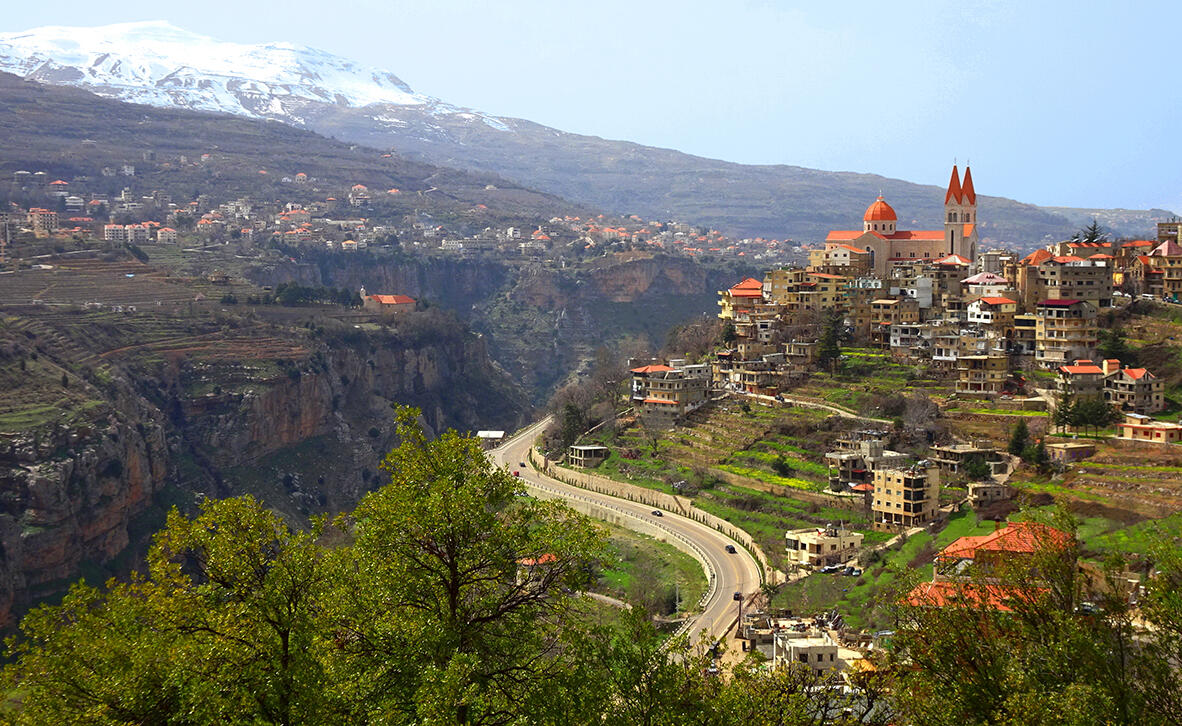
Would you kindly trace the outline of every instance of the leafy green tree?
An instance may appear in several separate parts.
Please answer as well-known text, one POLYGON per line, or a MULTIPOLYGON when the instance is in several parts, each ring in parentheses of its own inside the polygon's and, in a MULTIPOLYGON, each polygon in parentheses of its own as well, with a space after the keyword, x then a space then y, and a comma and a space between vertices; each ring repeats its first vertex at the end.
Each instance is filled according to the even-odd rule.
POLYGON ((1007 449, 1008 453, 1015 456, 1022 456, 1026 449, 1029 443, 1029 429, 1027 423, 1024 418, 1020 418, 1013 428, 1007 449))
POLYGON ((967 458, 964 463, 963 471, 967 479, 971 481, 979 481, 990 478, 992 474, 992 469, 986 460, 981 455, 974 455, 967 458))
POLYGON ((317 521, 309 532, 294 532, 249 496, 221 501, 205 500, 200 517, 188 519, 173 511, 164 530, 156 538, 148 558, 148 575, 126 583, 108 582, 106 593, 83 584, 75 585, 60 606, 41 606, 21 621, 22 638, 10 641, 9 658, 16 658, 5 674, 24 696, 16 723, 247 723, 272 724, 321 723, 338 718, 335 706, 325 688, 324 641, 316 623, 326 579, 320 550, 314 543, 323 525, 317 521))
POLYGON ((402 408, 397 416, 400 445, 388 455, 381 468, 391 475, 391 484, 366 496, 351 518, 354 546, 336 553, 342 560, 335 569, 344 577, 332 610, 342 612, 338 624, 353 700, 379 705, 383 719, 434 724, 528 722, 545 718, 533 712, 551 700, 563 700, 558 690, 575 654, 558 646, 563 626, 571 624, 576 595, 605 556, 603 535, 585 517, 556 502, 520 498, 519 481, 489 462, 475 439, 448 432, 429 442, 417 422, 417 411, 402 408))

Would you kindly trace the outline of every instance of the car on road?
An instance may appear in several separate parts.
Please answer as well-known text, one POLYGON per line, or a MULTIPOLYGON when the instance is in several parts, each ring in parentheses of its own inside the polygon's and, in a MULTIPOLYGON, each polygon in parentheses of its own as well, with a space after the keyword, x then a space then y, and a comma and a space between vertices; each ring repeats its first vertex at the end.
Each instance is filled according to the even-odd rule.
POLYGON ((659 510, 652 510, 651 514, 654 516, 659 517, 663 516, 663 513, 659 510))
POLYGON ((519 466, 522 468, 526 468, 527 464, 523 461, 519 461, 519 466))
POLYGON ((734 545, 730 545, 728 544, 725 548, 728 554, 736 554, 737 551, 734 545))
POLYGON ((862 575, 862 569, 855 567, 851 566, 846 568, 842 571, 842 575, 847 576, 852 576, 856 577, 862 575))
POLYGON ((514 477, 520 477, 520 471, 518 470, 514 470, 512 473, 514 477))
POLYGON ((824 574, 831 574, 843 571, 843 566, 839 564, 834 564, 822 567, 819 571, 824 574))

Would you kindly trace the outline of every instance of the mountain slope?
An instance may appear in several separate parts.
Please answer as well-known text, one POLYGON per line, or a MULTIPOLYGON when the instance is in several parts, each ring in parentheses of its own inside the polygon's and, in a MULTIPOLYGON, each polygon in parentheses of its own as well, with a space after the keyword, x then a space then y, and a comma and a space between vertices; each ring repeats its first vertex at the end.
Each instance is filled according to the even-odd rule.
MULTIPOLYGON (((820 239, 828 229, 855 226, 869 201, 882 191, 900 214, 902 226, 937 227, 942 217, 943 189, 867 174, 827 172, 799 167, 740 165, 632 143, 566 133, 524 120, 493 117, 416 93, 392 74, 313 49, 281 43, 251 46, 224 43, 156 22, 89 28, 53 27, 0 35, 0 68, 39 82, 84 87, 101 95, 155 105, 222 112, 276 120, 375 147, 393 149, 431 163, 492 172, 575 201, 618 212, 692 221, 738 235, 820 239)), ((1095 216, 1120 235, 1148 235, 1155 220, 1172 216, 1165 210, 1046 209, 1002 198, 981 196, 981 236, 987 241, 1022 245, 1065 236, 1095 216)), ((988 190, 988 165, 977 168, 978 188, 988 190)), ((947 169, 932 169, 932 180, 943 181, 947 169)))

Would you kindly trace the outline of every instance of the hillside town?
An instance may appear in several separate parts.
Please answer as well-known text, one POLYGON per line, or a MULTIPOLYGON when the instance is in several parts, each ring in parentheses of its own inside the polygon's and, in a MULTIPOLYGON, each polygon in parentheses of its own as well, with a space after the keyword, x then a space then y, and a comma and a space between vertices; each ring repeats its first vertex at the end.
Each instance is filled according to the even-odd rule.
MULTIPOLYGON (((198 246, 229 245, 248 251, 275 245, 349 253, 374 246, 395 247, 410 253, 538 259, 572 260, 632 250, 700 258, 785 262, 803 254, 792 241, 760 238, 732 239, 716 230, 677 221, 646 221, 636 215, 624 217, 562 215, 524 225, 494 226, 481 221, 490 214, 487 206, 479 203, 468 208, 459 221, 436 220, 424 198, 433 190, 372 189, 361 183, 338 188, 301 172, 276 175, 278 185, 291 191, 289 200, 264 200, 247 196, 221 201, 206 193, 191 199, 175 199, 167 191, 146 188, 137 180, 137 163, 102 168, 100 178, 54 179, 48 172, 19 170, 0 186, 10 199, 28 199, 26 207, 14 201, 0 215, 9 246, 22 237, 59 243, 93 241, 130 244, 198 246), (123 186, 117 195, 97 191, 114 186, 123 186)), ((205 153, 194 159, 184 155, 167 160, 147 151, 138 166, 141 177, 146 171, 211 170, 228 161, 224 155, 205 153)), ((260 168, 259 175, 270 178, 272 172, 260 168)))

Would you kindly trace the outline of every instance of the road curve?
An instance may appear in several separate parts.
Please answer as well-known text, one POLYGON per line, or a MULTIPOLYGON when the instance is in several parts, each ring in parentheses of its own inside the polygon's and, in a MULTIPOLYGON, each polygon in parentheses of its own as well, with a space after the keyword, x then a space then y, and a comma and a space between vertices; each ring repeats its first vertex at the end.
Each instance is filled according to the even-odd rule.
POLYGON ((696 644, 704 631, 711 642, 723 637, 737 614, 738 605, 733 598, 736 591, 746 596, 760 589, 759 567, 752 557, 737 541, 703 524, 669 511, 664 511, 660 517, 652 515, 653 507, 566 484, 520 464, 528 461, 528 453, 536 438, 549 422, 548 418, 523 430, 489 452, 490 460, 518 472, 526 487, 545 496, 558 496, 573 502, 583 502, 610 509, 622 516, 625 527, 629 520, 660 528, 693 548, 705 563, 711 586, 701 612, 687 628, 696 644), (727 545, 735 547, 736 554, 726 552, 727 545))

